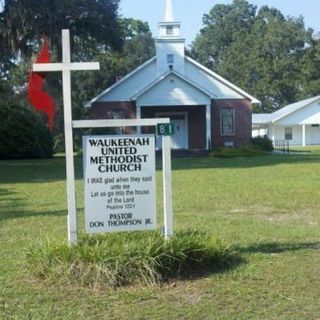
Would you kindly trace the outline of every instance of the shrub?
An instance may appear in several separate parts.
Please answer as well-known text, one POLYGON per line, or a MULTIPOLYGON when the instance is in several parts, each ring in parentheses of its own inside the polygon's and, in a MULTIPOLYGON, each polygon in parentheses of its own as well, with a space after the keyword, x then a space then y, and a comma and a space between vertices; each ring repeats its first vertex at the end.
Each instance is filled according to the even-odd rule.
POLYGON ((216 148, 212 150, 211 155, 211 156, 221 158, 245 157, 254 156, 265 154, 265 151, 262 150, 254 145, 243 145, 243 146, 235 148, 216 148))
POLYGON ((159 232, 134 232, 91 236, 87 235, 81 235, 78 245, 69 247, 65 244, 50 242, 29 249, 27 253, 27 267, 38 277, 70 282, 85 285, 103 285, 111 287, 115 287, 138 283, 148 285, 155 285, 170 279, 200 275, 206 272, 214 272, 230 266, 234 263, 240 261, 238 254, 225 245, 218 239, 211 235, 203 233, 179 233, 167 242, 159 232))
POLYGON ((51 157, 53 153, 52 148, 52 139, 51 134, 48 129, 41 120, 39 115, 34 112, 27 107, 13 106, 0 106, 0 117, 1 121, 0 132, 0 159, 10 159, 33 158, 46 158, 51 157))
POLYGON ((252 138, 252 144, 258 148, 264 151, 270 151, 270 152, 274 150, 274 149, 273 145, 272 140, 268 139, 270 138, 264 137, 254 137, 256 138, 252 138))

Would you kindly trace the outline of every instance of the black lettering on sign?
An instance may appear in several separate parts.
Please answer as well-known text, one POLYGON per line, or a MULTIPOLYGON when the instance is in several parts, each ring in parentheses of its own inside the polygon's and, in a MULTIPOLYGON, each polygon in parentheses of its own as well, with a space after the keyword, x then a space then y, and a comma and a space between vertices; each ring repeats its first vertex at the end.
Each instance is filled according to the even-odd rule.
POLYGON ((96 221, 94 222, 90 222, 89 224, 90 228, 95 228, 104 227, 104 222, 100 221, 96 221))

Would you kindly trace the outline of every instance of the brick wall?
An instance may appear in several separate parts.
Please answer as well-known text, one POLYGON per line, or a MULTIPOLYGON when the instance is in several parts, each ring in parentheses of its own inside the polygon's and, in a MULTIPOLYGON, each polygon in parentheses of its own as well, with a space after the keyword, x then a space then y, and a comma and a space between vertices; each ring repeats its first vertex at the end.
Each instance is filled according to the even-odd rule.
POLYGON ((225 146, 225 143, 232 142, 237 147, 244 144, 250 143, 251 138, 252 116, 252 109, 251 102, 248 100, 242 99, 244 100, 212 100, 212 141, 214 147, 221 147, 225 146), (221 135, 221 117, 220 115, 221 107, 230 107, 235 109, 235 134, 231 136, 225 136, 221 135))
MULTIPOLYGON (((233 142, 234 146, 238 146, 249 143, 251 138, 252 112, 251 102, 245 99, 241 100, 213 100, 211 113, 212 123, 212 147, 223 147, 227 143, 233 142), (225 136, 221 135, 221 120, 220 113, 221 107, 231 107, 235 109, 235 134, 231 136, 225 136)), ((144 118, 154 118, 157 112, 188 112, 188 136, 190 149, 206 149, 206 106, 162 106, 160 107, 143 107, 141 116, 144 118)), ((136 108, 134 102, 128 101, 126 102, 97 102, 93 103, 90 114, 92 119, 111 119, 111 110, 123 110, 127 119, 136 119, 136 108)), ((154 133, 154 127, 144 128, 142 132, 147 133, 154 133)), ((126 128, 125 133, 135 133, 135 128, 126 128)))
MULTIPOLYGON (((111 112, 120 110, 124 112, 124 115, 126 119, 135 119, 136 117, 136 110, 135 103, 130 101, 123 101, 119 102, 94 102, 90 110, 90 118, 93 119, 111 119, 111 112)), ((124 132, 128 134, 135 133, 135 128, 133 127, 128 127, 124 129, 124 132)))

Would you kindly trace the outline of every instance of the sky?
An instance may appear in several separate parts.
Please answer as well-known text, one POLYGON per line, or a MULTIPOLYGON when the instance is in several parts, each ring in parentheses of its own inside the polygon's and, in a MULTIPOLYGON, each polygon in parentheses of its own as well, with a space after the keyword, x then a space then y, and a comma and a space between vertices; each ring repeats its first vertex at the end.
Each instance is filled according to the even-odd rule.
MULTIPOLYGON (((230 4, 233 0, 173 0, 174 19, 182 22, 182 36, 186 38, 187 45, 191 44, 202 26, 202 18, 204 14, 209 12, 212 7, 217 4, 230 4)), ((277 8, 286 16, 290 16, 297 17, 303 15, 306 26, 311 28, 320 33, 320 0, 249 0, 249 2, 260 7, 264 5, 277 8)), ((139 19, 148 22, 154 37, 157 37, 157 23, 164 20, 165 4, 165 0, 120 0, 120 14, 125 17, 139 19)))
MULTIPOLYGON (((204 14, 209 12, 212 7, 217 4, 230 4, 233 0, 173 0, 174 19, 182 22, 182 36, 186 38, 187 45, 190 45, 202 27, 202 18, 204 14)), ((306 26, 311 28, 320 33, 320 0, 247 0, 251 3, 255 5, 259 8, 264 5, 277 8, 286 16, 290 16, 297 17, 303 15, 306 26)), ((119 13, 123 16, 142 20, 148 22, 154 37, 157 37, 157 23, 164 20, 165 4, 165 0, 120 0, 120 8, 119 13)), ((3 0, 0 0, 0 11, 2 8, 2 4, 3 0)))

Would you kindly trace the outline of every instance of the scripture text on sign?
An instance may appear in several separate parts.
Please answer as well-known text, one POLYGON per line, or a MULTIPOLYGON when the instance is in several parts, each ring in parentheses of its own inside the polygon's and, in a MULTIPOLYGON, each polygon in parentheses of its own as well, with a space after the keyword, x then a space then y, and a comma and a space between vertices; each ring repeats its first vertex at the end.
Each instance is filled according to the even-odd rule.
POLYGON ((85 195, 85 220, 86 232, 90 233, 145 230, 156 229, 156 198, 155 175, 155 140, 153 135, 144 135, 126 136, 122 135, 120 136, 87 136, 83 138, 85 195))

